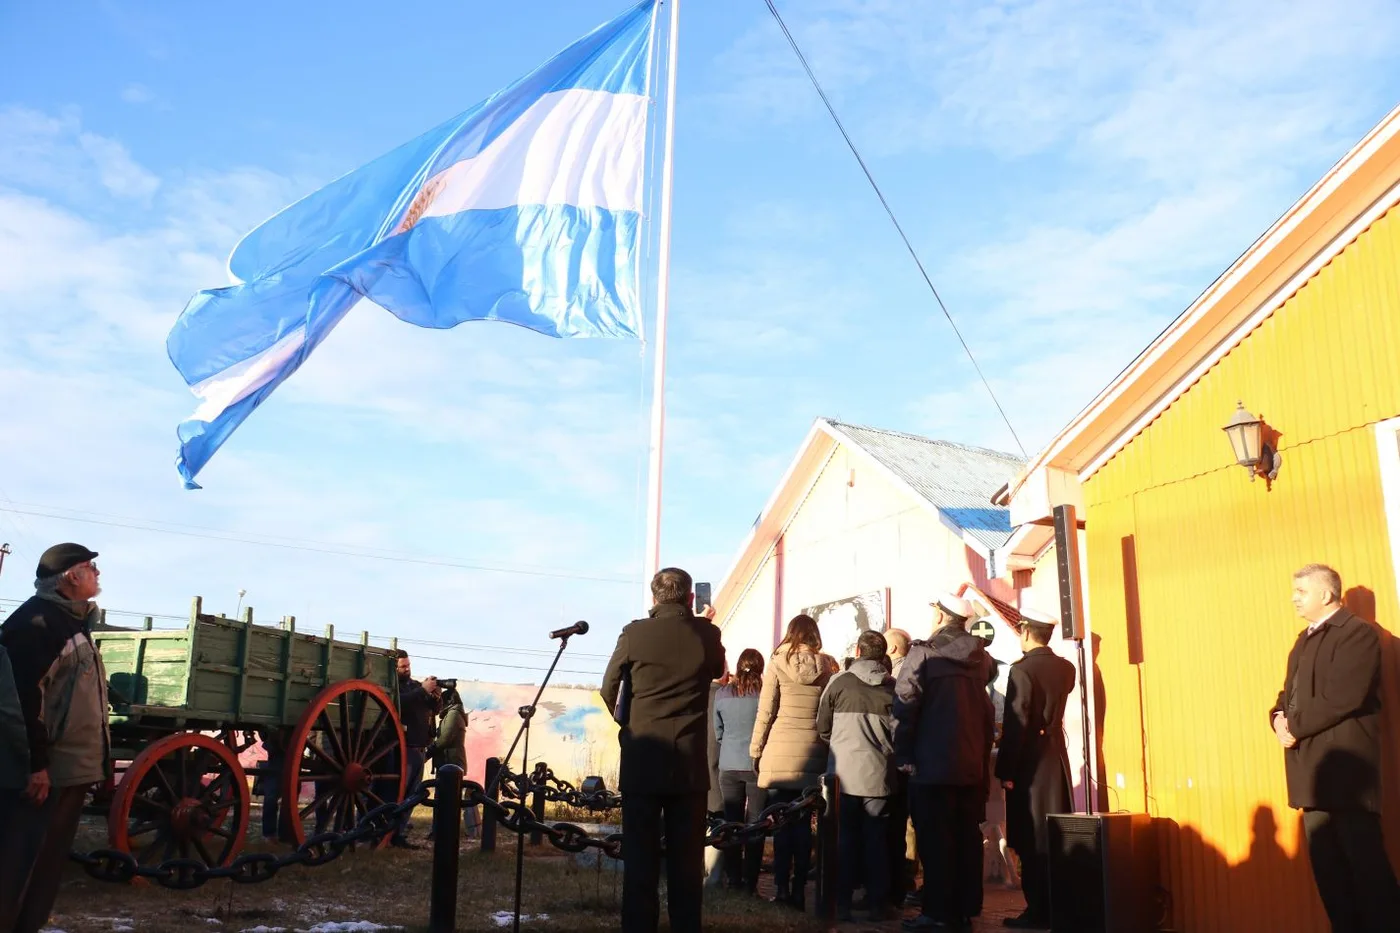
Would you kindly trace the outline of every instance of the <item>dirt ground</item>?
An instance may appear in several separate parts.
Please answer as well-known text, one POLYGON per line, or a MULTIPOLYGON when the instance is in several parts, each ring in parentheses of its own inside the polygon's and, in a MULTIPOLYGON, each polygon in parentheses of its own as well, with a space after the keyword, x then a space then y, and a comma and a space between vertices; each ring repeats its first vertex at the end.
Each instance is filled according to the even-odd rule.
MULTIPOLYGON (((49 929, 66 933, 184 933, 196 929, 220 933, 318 931, 427 930, 432 851, 426 844, 422 849, 348 853, 329 865, 314 869, 291 867, 266 883, 245 886, 222 880, 188 892, 170 891, 149 883, 119 885, 91 880, 76 863, 69 866, 49 929)), ((588 865, 547 845, 525 849, 523 912, 531 917, 521 927, 533 931, 616 931, 621 892, 621 874, 600 865, 595 857, 588 865)), ((514 838, 502 834, 496 854, 482 854, 474 840, 463 844, 458 891, 458 931, 509 930, 514 880, 514 838)), ((803 915, 757 898, 706 889, 705 930, 803 933, 827 929, 810 913, 803 915)), ((987 889, 987 909, 977 929, 1001 929, 1000 918, 1017 914, 1023 905, 1018 892, 987 889)), ((104 823, 86 817, 76 846, 84 851, 106 845, 104 823)), ((898 930, 898 922, 879 925, 858 922, 838 925, 838 930, 898 930)), ((419 809, 411 838, 422 843, 428 827, 428 811, 419 809)), ((244 851, 284 851, 256 839, 244 851)), ((766 874, 760 894, 768 893, 766 874)))

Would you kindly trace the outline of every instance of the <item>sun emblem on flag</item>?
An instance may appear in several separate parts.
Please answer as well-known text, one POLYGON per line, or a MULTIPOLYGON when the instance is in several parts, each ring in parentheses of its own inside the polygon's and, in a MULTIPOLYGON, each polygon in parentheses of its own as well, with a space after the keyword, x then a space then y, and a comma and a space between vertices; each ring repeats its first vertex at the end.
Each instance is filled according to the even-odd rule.
POLYGON ((414 227, 445 184, 443 177, 439 176, 428 181, 418 193, 394 231, 395 235, 409 231, 414 227))

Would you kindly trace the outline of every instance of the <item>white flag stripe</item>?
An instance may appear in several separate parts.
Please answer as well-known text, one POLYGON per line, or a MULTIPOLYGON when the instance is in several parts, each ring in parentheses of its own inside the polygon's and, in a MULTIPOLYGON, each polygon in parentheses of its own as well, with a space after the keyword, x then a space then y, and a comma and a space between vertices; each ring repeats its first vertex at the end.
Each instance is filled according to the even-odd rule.
POLYGON ((425 184, 424 191, 435 191, 421 216, 445 216, 472 209, 498 209, 521 205, 570 205, 578 207, 640 212, 643 206, 643 173, 649 100, 644 96, 572 89, 543 95, 481 152, 438 173, 425 184))
POLYGON ((202 401, 190 420, 211 422, 227 408, 240 401, 271 381, 281 369, 301 348, 305 340, 305 327, 298 327, 267 349, 191 386, 191 391, 202 401))

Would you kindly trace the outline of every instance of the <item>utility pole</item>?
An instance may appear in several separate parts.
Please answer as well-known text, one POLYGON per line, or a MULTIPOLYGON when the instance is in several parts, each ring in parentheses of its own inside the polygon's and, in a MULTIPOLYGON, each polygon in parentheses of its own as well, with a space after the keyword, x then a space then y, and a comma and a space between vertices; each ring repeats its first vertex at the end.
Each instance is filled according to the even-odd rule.
POLYGON ((0 544, 0 572, 3 572, 4 558, 12 552, 11 546, 7 543, 0 544))

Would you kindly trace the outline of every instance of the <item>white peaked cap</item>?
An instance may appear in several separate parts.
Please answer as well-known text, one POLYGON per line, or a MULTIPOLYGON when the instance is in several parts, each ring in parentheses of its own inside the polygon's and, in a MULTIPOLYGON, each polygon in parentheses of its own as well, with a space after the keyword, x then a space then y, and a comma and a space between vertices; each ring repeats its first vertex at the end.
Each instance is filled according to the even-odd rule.
POLYGON ((1032 608, 1023 608, 1019 611, 1021 616, 1025 621, 1058 626, 1061 622, 1058 618, 1040 610, 1032 608))
POLYGON ((949 593, 945 593, 938 596, 930 605, 940 607, 953 614, 965 618, 971 618, 973 614, 973 607, 966 599, 949 593))

